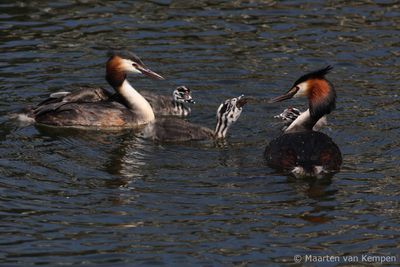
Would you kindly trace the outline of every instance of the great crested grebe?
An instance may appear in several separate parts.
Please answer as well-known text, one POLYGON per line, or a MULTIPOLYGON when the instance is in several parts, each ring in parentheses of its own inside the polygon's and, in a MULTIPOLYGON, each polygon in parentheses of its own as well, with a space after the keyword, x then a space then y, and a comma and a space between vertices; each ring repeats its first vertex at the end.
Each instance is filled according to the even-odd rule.
POLYGON ((154 79, 163 80, 163 77, 147 68, 141 60, 134 54, 127 52, 118 52, 111 55, 106 64, 106 80, 114 89, 118 94, 118 100, 113 99, 110 94, 100 88, 95 91, 98 101, 93 101, 93 91, 89 89, 84 89, 80 92, 75 94, 66 95, 61 102, 56 102, 45 100, 33 113, 34 119, 38 123, 55 126, 86 127, 133 127, 148 123, 154 120, 155 116, 152 108, 148 101, 139 93, 133 88, 127 80, 127 73, 139 74, 143 74, 154 79))
MULTIPOLYGON (((282 120, 284 124, 282 128, 283 133, 303 112, 302 112, 298 109, 294 107, 287 107, 283 112, 278 115, 274 116, 274 118, 277 118, 282 120)), ((325 127, 328 123, 326 116, 323 116, 323 117, 319 119, 313 128, 314 131, 318 131, 325 127)))
POLYGON ((313 131, 313 127, 323 116, 328 114, 334 110, 336 101, 336 93, 334 87, 329 81, 325 79, 325 75, 333 68, 329 66, 328 67, 306 74, 299 78, 288 92, 283 95, 270 100, 271 103, 278 102, 295 97, 307 96, 309 103, 309 109, 296 118, 285 131, 284 134, 275 139, 266 147, 264 155, 269 166, 276 168, 290 170, 296 175, 303 176, 317 176, 326 172, 333 172, 339 170, 342 162, 342 158, 340 150, 330 137, 321 132, 313 131))
POLYGON ((191 108, 186 105, 186 103, 194 104, 195 102, 192 97, 190 89, 184 86, 179 86, 173 91, 172 100, 170 96, 163 95, 159 95, 149 91, 139 91, 146 99, 150 104, 152 106, 153 110, 156 115, 161 115, 184 116, 188 116, 191 112, 191 108))
POLYGON ((159 118, 145 126, 140 136, 154 141, 167 142, 174 142, 197 141, 204 140, 225 138, 225 137, 230 126, 240 117, 243 107, 247 101, 242 95, 236 98, 228 99, 218 107, 216 118, 217 118, 215 130, 190 123, 184 120, 176 118, 159 118))
MULTIPOLYGON (((66 91, 53 93, 46 99, 40 103, 34 108, 33 113, 39 116, 43 111, 47 111, 50 108, 58 107, 67 103, 74 102, 83 102, 87 103, 90 102, 111 101, 111 100, 123 103, 125 103, 118 92, 112 93, 103 88, 95 87, 82 87, 71 92, 66 91)), ((159 115, 188 116, 191 111, 190 107, 186 106, 186 103, 195 103, 191 95, 191 90, 184 86, 178 86, 173 92, 172 97, 165 95, 161 95, 148 91, 141 90, 139 93, 149 102, 156 116, 159 115)))

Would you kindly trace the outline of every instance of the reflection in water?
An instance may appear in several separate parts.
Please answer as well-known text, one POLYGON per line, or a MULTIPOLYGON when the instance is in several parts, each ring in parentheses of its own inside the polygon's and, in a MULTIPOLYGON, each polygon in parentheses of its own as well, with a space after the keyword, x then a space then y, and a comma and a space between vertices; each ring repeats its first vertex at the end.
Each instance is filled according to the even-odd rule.
POLYGON ((334 219, 330 214, 332 210, 335 210, 336 205, 336 201, 335 196, 338 190, 332 188, 332 180, 334 175, 330 174, 323 177, 316 178, 312 177, 305 178, 300 180, 292 175, 288 177, 288 181, 293 189, 301 198, 310 199, 310 206, 311 210, 302 211, 298 216, 302 219, 314 223, 326 223, 334 219))
POLYGON ((135 136, 140 130, 105 130, 107 131, 73 128, 54 127, 37 124, 35 126, 41 135, 50 137, 65 142, 69 142, 72 138, 74 143, 77 140, 81 140, 87 144, 101 148, 106 145, 108 145, 112 147, 111 151, 106 151, 109 158, 103 165, 105 170, 112 175, 123 178, 125 182, 117 178, 115 181, 110 181, 110 184, 117 184, 120 180, 121 185, 125 184, 133 178, 140 179, 145 176, 142 172, 146 170, 146 166, 147 162, 151 161, 152 147, 148 142, 135 136))
POLYGON ((118 175, 131 180, 130 178, 134 178, 138 179, 142 178, 147 175, 142 173, 146 168, 147 162, 151 161, 152 150, 152 146, 148 144, 148 142, 142 139, 138 138, 133 135, 131 135, 123 139, 121 143, 113 152, 109 162, 105 164, 105 168, 109 173, 118 175))

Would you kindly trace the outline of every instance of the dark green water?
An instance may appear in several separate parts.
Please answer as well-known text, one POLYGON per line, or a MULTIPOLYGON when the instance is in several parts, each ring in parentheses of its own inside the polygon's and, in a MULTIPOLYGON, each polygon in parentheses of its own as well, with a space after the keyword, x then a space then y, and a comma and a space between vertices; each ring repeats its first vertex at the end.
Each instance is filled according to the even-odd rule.
POLYGON ((292 264, 294 255, 340 256, 383 255, 397 256, 397 265, 400 260, 399 172, 400 152, 400 5, 390 1, 283 1, 0 1, 0 266, 131 266, 135 265, 250 266, 292 264), (217 146, 207 143, 172 145, 155 144, 136 138, 131 131, 117 132, 60 131, 19 125, 7 116, 26 106, 36 104, 50 93, 83 85, 107 86, 103 76, 108 48, 126 48, 136 53, 154 70, 168 79, 161 82, 142 78, 130 80, 134 87, 169 94, 174 86, 184 84, 192 89, 196 101, 190 121, 213 127, 216 109, 223 99, 244 94, 263 100, 285 92, 300 75, 330 64, 336 67, 328 77, 338 91, 337 109, 329 118, 330 125, 324 130, 341 148, 344 159, 342 170, 331 178, 298 180, 268 168, 262 158, 264 147, 277 133, 277 122, 273 117, 290 104, 305 109, 305 102, 294 101, 271 105, 261 101, 246 106, 241 118, 233 127, 225 144, 217 146))

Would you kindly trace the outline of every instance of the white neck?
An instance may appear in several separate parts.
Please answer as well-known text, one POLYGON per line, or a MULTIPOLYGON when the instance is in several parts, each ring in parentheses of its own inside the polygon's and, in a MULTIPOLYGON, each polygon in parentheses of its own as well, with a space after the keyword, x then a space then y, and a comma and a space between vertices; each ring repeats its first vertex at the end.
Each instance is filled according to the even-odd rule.
MULTIPOLYGON (((310 111, 308 108, 307 110, 299 115, 287 128, 284 132, 287 133, 303 131, 307 130, 306 126, 311 119, 310 111)), ((313 131, 318 131, 327 124, 327 120, 325 115, 323 117, 319 119, 317 123, 313 126, 313 131)))
POLYGON ((288 127, 285 131, 285 133, 296 132, 307 130, 306 129, 305 125, 310 119, 311 118, 309 109, 307 109, 307 110, 299 115, 288 127))
POLYGON ((139 118, 140 119, 145 123, 149 122, 155 119, 155 116, 152 108, 148 101, 131 86, 127 80, 125 80, 118 90, 118 91, 126 101, 129 107, 139 118))

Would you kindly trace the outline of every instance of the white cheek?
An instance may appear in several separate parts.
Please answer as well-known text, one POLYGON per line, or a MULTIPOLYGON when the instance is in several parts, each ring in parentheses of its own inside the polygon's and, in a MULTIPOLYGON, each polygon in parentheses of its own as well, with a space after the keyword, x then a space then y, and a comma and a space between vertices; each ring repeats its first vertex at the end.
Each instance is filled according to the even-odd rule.
POLYGON ((123 61, 121 65, 122 69, 127 72, 135 74, 142 74, 139 70, 132 66, 133 62, 130 60, 123 59, 123 61))
POLYGON ((298 85, 300 88, 297 92, 293 97, 295 98, 307 96, 307 92, 308 88, 306 83, 302 83, 298 85))
POLYGON ((142 74, 142 72, 141 72, 137 69, 133 67, 132 66, 132 70, 128 72, 135 74, 142 74))

